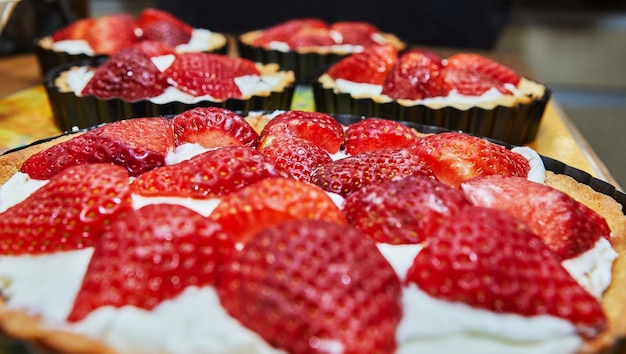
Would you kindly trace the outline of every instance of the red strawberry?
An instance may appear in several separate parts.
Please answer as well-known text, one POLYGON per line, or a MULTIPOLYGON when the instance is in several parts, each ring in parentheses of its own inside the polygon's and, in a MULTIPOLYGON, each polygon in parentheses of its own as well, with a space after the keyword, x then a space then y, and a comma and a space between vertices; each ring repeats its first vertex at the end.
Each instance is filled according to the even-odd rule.
POLYGON ((435 178, 429 166, 406 149, 383 149, 350 156, 332 162, 321 167, 314 171, 311 177, 311 182, 319 186, 324 190, 346 196, 364 186, 377 183, 386 180, 395 180, 414 175, 424 176, 430 178, 435 178))
POLYGON ((176 164, 163 166, 144 173, 134 180, 131 186, 134 193, 146 196, 175 196, 208 199, 225 195, 262 179, 281 175, 280 171, 274 163, 254 148, 245 146, 231 146, 208 151, 176 164))
POLYGON ((255 63, 253 61, 243 58, 239 57, 217 56, 228 64, 231 68, 233 73, 236 77, 248 75, 260 75, 260 72, 255 63))
POLYGON ((264 148, 279 140, 286 140, 301 139, 310 142, 319 146, 331 153, 337 153, 343 144, 344 134, 342 125, 331 116, 327 114, 319 112, 311 112, 292 110, 280 114, 270 120, 260 133, 260 141, 259 148, 264 148))
POLYGON ((419 157, 430 166, 437 179, 454 187, 459 187, 462 182, 471 178, 484 175, 501 174, 507 176, 517 176, 526 177, 530 169, 529 162, 523 156, 482 138, 457 132, 447 132, 427 136, 420 139, 416 144, 413 150, 419 157))
POLYGON ((186 208, 176 205, 149 205, 114 222, 108 232, 104 233, 96 247, 68 320, 78 322, 94 310, 103 306, 121 307, 129 304, 149 311, 164 300, 175 298, 188 286, 199 286, 214 285, 227 259, 234 250, 234 245, 220 225, 186 208))
POLYGON ((460 93, 466 95, 480 95, 492 88, 496 88, 501 92, 505 94, 511 94, 510 90, 505 87, 505 84, 517 85, 520 81, 520 77, 517 73, 501 64, 478 54, 468 53, 460 53, 447 58, 443 76, 445 82, 460 93))
POLYGON ((470 204, 461 191, 430 178, 419 176, 409 176, 399 180, 388 180, 375 184, 366 186, 349 195, 345 200, 343 208, 349 223, 378 242, 397 244, 413 244, 425 241, 439 225, 445 222, 454 222, 454 215, 470 204))
POLYGON ((529 181, 521 177, 506 177, 497 175, 474 178, 465 182, 460 186, 472 203, 476 205, 501 209, 517 217, 528 225, 532 231, 541 237, 549 248, 556 254, 558 259, 562 260, 577 256, 593 247, 600 237, 610 238, 610 230, 604 218, 583 204, 578 202, 566 194, 549 186, 529 181))
POLYGON ((174 141, 172 128, 170 119, 156 118, 138 118, 112 122, 95 128, 62 143, 57 144, 32 156, 24 162, 21 168, 21 172, 27 173, 31 178, 45 180, 71 166, 92 163, 110 163, 120 165, 126 168, 133 177, 151 169, 163 165, 166 154, 174 147, 174 141))
POLYGON ((97 67, 93 76, 82 91, 81 95, 94 95, 100 98, 120 98, 126 101, 132 102, 148 98, 157 96, 163 93, 168 85, 166 78, 144 52, 138 48, 125 48, 114 54, 104 63, 97 67))
POLYGON ((368 118, 348 126, 345 132, 345 150, 347 154, 358 154, 364 152, 378 150, 388 148, 407 148, 414 145, 417 141, 418 137, 412 129, 396 121, 377 118, 368 118))
POLYGON ((332 159, 326 151, 317 145, 298 139, 292 140, 281 140, 277 141, 272 144, 261 149, 261 153, 276 163, 279 168, 289 173, 292 178, 300 181, 309 182, 311 173, 316 169, 321 166, 332 161, 332 159))
POLYGON ((167 22, 181 29, 190 36, 194 28, 192 26, 177 18, 171 14, 165 11, 153 8, 146 8, 139 14, 138 18, 137 23, 140 28, 144 29, 148 27, 152 24, 156 22, 167 22))
POLYGON ((175 47, 181 44, 185 44, 189 42, 191 38, 191 34, 180 27, 170 22, 164 21, 156 21, 158 22, 153 22, 142 28, 143 32, 142 39, 147 40, 153 40, 162 42, 170 46, 175 47))
POLYGON ((311 219, 316 219, 346 224, 345 216, 328 195, 317 186, 289 178, 276 177, 262 180, 239 190, 224 197, 211 214, 210 217, 221 223, 238 242, 246 242, 260 229, 286 220, 306 218, 311 219))
POLYGON ((53 41, 72 40, 80 40, 85 39, 86 35, 89 30, 95 23, 97 19, 91 18, 84 18, 75 21, 64 27, 58 30, 51 35, 53 41))
POLYGON ((61 172, 23 201, 0 214, 0 232, 3 236, 0 240, 0 253, 13 255, 50 253, 59 251, 80 249, 92 246, 99 238, 103 230, 114 220, 131 209, 131 197, 128 182, 129 175, 123 167, 104 164, 92 164, 71 167, 61 172))
POLYGON ((298 49, 299 48, 305 48, 325 46, 331 46, 336 44, 334 40, 331 36, 330 30, 327 28, 306 27, 301 29, 292 36, 287 42, 290 48, 298 49))
POLYGON ((365 48, 362 52, 356 53, 342 59, 333 65, 327 70, 327 74, 334 79, 342 79, 354 82, 381 85, 383 84, 387 75, 397 58, 398 54, 397 48, 391 44, 385 44, 383 45, 373 45, 365 48))
POLYGON ((447 96, 450 90, 448 83, 444 79, 442 75, 442 67, 441 60, 434 53, 421 50, 410 50, 399 57, 387 77, 384 84, 382 93, 387 95, 394 99, 403 99, 416 100, 430 97, 447 96))
POLYGON ((215 107, 197 107, 179 114, 173 118, 175 144, 180 145, 184 143, 196 143, 208 148, 237 145, 243 145, 253 147, 257 147, 259 138, 257 133, 251 125, 243 118, 239 115, 227 109, 215 107))
POLYGON ((168 45, 162 42, 151 40, 143 40, 131 46, 140 50, 150 58, 160 56, 176 53, 174 47, 168 45))
POLYGON ((597 299, 580 287, 538 237, 519 220, 500 210, 491 208, 471 207, 466 208, 455 216, 453 222, 443 224, 416 257, 407 275, 407 281, 415 284, 429 295, 442 300, 464 303, 473 307, 500 313, 509 313, 525 316, 552 315, 571 321, 583 335, 595 335, 607 327, 607 320, 597 299))
POLYGON ((117 13, 99 18, 89 29, 85 36, 85 39, 96 54, 106 54, 110 55, 115 53, 122 49, 130 46, 137 42, 138 38, 135 32, 137 24, 134 18, 130 15, 123 13, 117 13))
POLYGON ((396 348, 395 331, 402 315, 400 304, 401 290, 400 283, 392 268, 373 243, 357 231, 347 226, 314 220, 292 220, 260 231, 228 265, 218 284, 218 292, 221 302, 228 312, 245 326, 253 330, 273 346, 291 353, 393 353, 396 348))
POLYGON ((255 46, 266 46, 271 42, 288 42, 293 36, 297 32, 304 28, 328 28, 328 25, 324 21, 314 18, 303 18, 301 19, 293 19, 276 25, 266 29, 261 32, 258 37, 256 37, 252 44, 255 46))
POLYGON ((373 35, 378 32, 378 28, 372 24, 366 22, 354 21, 340 21, 332 24, 331 23, 330 30, 335 31, 341 34, 342 38, 341 44, 347 44, 367 46, 376 44, 373 38, 373 35))
POLYGON ((177 56, 173 63, 165 72, 166 76, 175 82, 175 86, 181 90, 196 96, 208 95, 219 100, 225 100, 229 98, 239 98, 242 94, 234 80, 236 76, 232 66, 226 57, 218 54, 198 53, 185 53, 177 56))

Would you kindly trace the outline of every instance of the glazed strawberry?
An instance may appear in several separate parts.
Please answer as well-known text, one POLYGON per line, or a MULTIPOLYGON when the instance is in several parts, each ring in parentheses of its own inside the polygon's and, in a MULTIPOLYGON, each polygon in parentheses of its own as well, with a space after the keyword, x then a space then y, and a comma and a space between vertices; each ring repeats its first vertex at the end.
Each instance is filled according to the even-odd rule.
POLYGON ((343 144, 344 134, 342 125, 331 116, 325 113, 291 110, 280 114, 270 120, 260 133, 260 149, 264 148, 279 140, 285 140, 300 139, 308 141, 321 147, 332 154, 338 152, 343 144))
POLYGON ((416 257, 407 275, 407 282, 416 284, 421 290, 438 299, 453 302, 461 302, 473 307, 503 314, 515 314, 527 317, 550 315, 566 319, 575 325, 580 334, 594 336, 607 327, 607 320, 600 304, 594 297, 578 285, 542 241, 521 221, 500 210, 491 208, 471 207, 464 209, 454 217, 454 222, 446 223, 439 228, 416 257))
POLYGON ((94 95, 102 99, 113 98, 119 98, 126 101, 132 102, 158 96, 163 93, 168 85, 165 75, 161 72, 146 54, 138 48, 125 48, 114 54, 104 63, 98 66, 95 70, 94 75, 86 85, 81 93, 83 95, 94 95))
POLYGON ((131 188, 134 193, 146 196, 174 196, 205 199, 220 197, 265 178, 283 175, 274 162, 254 148, 245 146, 229 146, 208 151, 173 165, 163 166, 144 173, 132 182, 131 188))
POLYGON ((284 22, 263 30, 253 42, 253 46, 266 46, 273 42, 288 42, 293 36, 297 32, 304 28, 327 28, 328 26, 324 21, 314 18, 303 18, 299 19, 294 19, 284 22))
POLYGON ((461 186, 467 197, 476 205, 501 209, 517 217, 528 225, 530 229, 542 238, 546 244, 557 256, 558 260, 563 260, 575 257, 592 248, 601 237, 610 239, 610 230, 604 218, 589 208, 562 192, 545 185, 529 181, 521 177, 505 177, 497 175, 474 178, 465 182, 461 186))
POLYGON ((53 41, 72 40, 80 40, 85 39, 87 33, 96 21, 96 19, 92 18, 82 18, 84 19, 79 19, 60 29, 55 32, 51 35, 53 41))
POLYGON ((134 18, 130 15, 123 13, 117 13, 115 14, 107 15, 100 18, 91 26, 85 36, 85 39, 96 54, 105 54, 110 55, 115 53, 122 49, 130 46, 139 40, 135 32, 137 24, 134 18))
POLYGON ((239 190, 224 197, 211 214, 210 217, 221 223, 238 242, 246 242, 258 231, 263 228, 286 220, 297 219, 315 219, 346 224, 345 216, 328 195, 317 186, 289 178, 276 177, 267 178, 239 190))
POLYGON ((153 8, 146 8, 138 15, 137 23, 140 28, 144 29, 157 22, 166 22, 171 24, 181 29, 190 36, 194 28, 192 26, 179 19, 168 12, 161 10, 153 8))
POLYGON ((231 66, 224 56, 215 54, 201 53, 185 53, 177 56, 171 66, 166 69, 165 73, 168 78, 174 82, 176 87, 183 91, 196 96, 208 95, 216 99, 223 100, 230 98, 239 98, 242 94, 234 80, 236 75, 231 66))
POLYGON ((175 49, 171 46, 159 41, 149 40, 143 40, 130 47, 132 48, 136 48, 140 50, 147 56, 150 58, 160 56, 171 54, 175 54, 175 49))
POLYGON ((9 255, 38 254, 80 249, 91 246, 96 243, 104 229, 114 220, 131 209, 131 197, 128 182, 129 175, 125 169, 119 166, 103 164, 92 164, 70 167, 51 178, 49 182, 31 194, 28 198, 8 209, 0 215, 0 232, 3 236, 0 240, 0 253, 9 255))
POLYGON ((179 114, 173 118, 174 134, 175 144, 180 145, 184 143, 196 143, 208 148, 237 145, 243 145, 253 147, 257 147, 259 137, 257 133, 249 123, 239 115, 227 109, 216 107, 197 107, 179 114))
POLYGON ((503 94, 511 94, 511 91, 504 84, 510 84, 516 86, 520 80, 520 76, 514 71, 499 63, 478 54, 468 53, 460 53, 447 58, 443 75, 445 82, 461 94, 466 95, 480 95, 492 88, 495 88, 503 94))
POLYGON ((143 32, 142 37, 143 40, 150 40, 159 41, 173 47, 181 44, 185 44, 189 42, 191 38, 191 34, 180 27, 170 22, 164 21, 156 21, 142 28, 143 32))
POLYGON ((324 190, 346 196, 364 186, 377 183, 386 180, 394 180, 413 175, 424 176, 430 178, 436 178, 429 166, 406 149, 383 149, 350 156, 332 162, 317 169, 311 176, 311 182, 319 186, 324 190))
POLYGON ((69 321, 79 321, 93 311, 104 306, 122 307, 128 305, 150 310, 163 301, 174 298, 184 291, 186 287, 214 285, 218 276, 234 249, 234 245, 220 225, 184 207, 176 205, 159 204, 146 206, 115 221, 108 232, 104 233, 96 246, 72 310, 68 317, 69 321))
POLYGON ((433 179, 421 176, 409 176, 399 180, 388 180, 375 184, 366 186, 349 195, 345 200, 343 209, 350 224, 376 241, 393 244, 409 244, 420 243, 426 240, 440 224, 447 222, 454 222, 454 215, 465 207, 471 205, 460 190, 451 187, 433 179))
POLYGON ((450 86, 444 79, 442 75, 443 66, 440 59, 433 53, 420 50, 410 50, 400 56, 390 71, 383 85, 382 93, 394 99, 400 99, 417 100, 432 97, 447 96, 450 90, 450 86))
POLYGON ((382 44, 380 45, 372 45, 365 48, 362 52, 356 53, 342 59, 333 65, 327 70, 327 74, 335 80, 342 79, 354 82, 381 85, 384 83, 386 77, 397 58, 398 54, 397 48, 391 44, 382 44))
POLYGON ((334 40, 331 35, 330 30, 326 28, 306 27, 301 29, 297 32, 289 39, 287 43, 289 47, 295 49, 300 48, 304 48, 324 46, 331 46, 336 44, 334 40))
POLYGON ((479 176, 498 174, 509 176, 516 176, 527 177, 530 167, 528 160, 521 155, 513 152, 500 145, 491 142, 482 138, 457 132, 448 132, 426 136, 420 139, 413 150, 420 158, 430 166, 438 180, 458 188, 463 181, 479 176))
POLYGON ((55 145, 32 156, 24 162, 21 168, 21 172, 27 173, 31 178, 43 180, 48 179, 66 168, 76 165, 95 163, 108 163, 120 165, 126 168, 132 176, 136 176, 146 171, 164 164, 166 154, 174 148, 173 130, 169 118, 154 118, 138 118, 112 122, 95 128, 64 142, 55 145))
POLYGON ((270 160, 274 161, 279 168, 289 173, 291 177, 297 180, 309 183, 311 174, 314 170, 327 163, 330 163, 332 160, 328 153, 322 148, 317 145, 298 139, 292 140, 280 140, 275 142, 268 146, 261 149, 261 153, 268 157, 270 160))
POLYGON ((400 283, 392 268, 380 253, 373 242, 357 231, 347 226, 315 220, 293 220, 269 227, 259 232, 227 266, 218 284, 218 294, 222 304, 230 314, 245 326, 256 332, 271 345, 290 353, 320 353, 339 352, 331 348, 341 348, 340 353, 392 353, 396 350, 395 331, 402 314, 400 304, 401 290, 400 283))
POLYGON ((414 145, 417 141, 418 137, 414 131, 408 127, 396 121, 378 118, 368 118, 350 125, 345 129, 345 150, 347 154, 358 154, 363 152, 372 151, 388 148, 407 148, 414 145))
POLYGON ((340 33, 342 38, 341 43, 346 44, 368 46, 376 43, 372 36, 378 32, 378 28, 372 24, 366 22, 354 21, 340 21, 332 24, 331 23, 330 30, 340 33))

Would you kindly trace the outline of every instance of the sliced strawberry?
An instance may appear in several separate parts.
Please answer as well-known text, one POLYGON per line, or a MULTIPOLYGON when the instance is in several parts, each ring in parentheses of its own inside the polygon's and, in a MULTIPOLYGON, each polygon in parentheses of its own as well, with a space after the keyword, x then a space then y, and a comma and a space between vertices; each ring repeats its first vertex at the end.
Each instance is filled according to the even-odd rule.
POLYGON ((150 310, 163 301, 174 298, 189 286, 200 286, 214 285, 218 276, 234 249, 234 245, 220 225, 184 207, 176 205, 159 204, 150 205, 128 214, 113 223, 110 230, 102 235, 100 242, 97 244, 68 320, 73 322, 81 320, 94 310, 104 306, 122 307, 128 305, 150 310))
POLYGON ((244 325, 257 333, 270 344, 289 353, 393 353, 396 348, 395 331, 402 315, 400 303, 401 293, 400 283, 392 268, 373 243, 360 233, 350 227, 316 220, 292 220, 260 231, 228 265, 218 284, 218 294, 222 304, 230 314, 244 325))
POLYGON ((322 28, 314 27, 305 27, 296 32, 287 42, 290 48, 296 49, 305 48, 325 46, 331 46, 336 44, 333 38, 332 38, 330 30, 326 27, 322 28))
POLYGON ((435 233, 416 257, 407 275, 407 282, 416 284, 421 290, 438 299, 454 302, 461 302, 473 307, 499 313, 515 314, 529 317, 543 315, 557 316, 572 322, 582 335, 595 335, 607 327, 607 320, 600 304, 594 297, 578 285, 542 241, 521 221, 500 210, 491 208, 469 207, 455 215, 454 222, 445 223, 435 233))
POLYGON ((241 189, 224 197, 211 214, 210 217, 221 223, 238 242, 246 242, 258 231, 263 228, 286 220, 308 218, 346 224, 345 216, 328 195, 317 186, 289 178, 276 177, 264 179, 241 189))
POLYGON ((284 140, 301 139, 312 143, 318 145, 332 154, 337 153, 340 149, 344 139, 344 134, 342 125, 331 116, 325 113, 292 110, 280 114, 270 120, 260 133, 260 142, 259 146, 261 149, 272 144, 274 141, 284 140))
POLYGON ((271 160, 254 148, 246 146, 230 146, 208 151, 176 164, 163 166, 144 173, 132 182, 131 186, 134 193, 146 196, 175 196, 206 199, 223 196, 265 178, 284 175, 271 160))
POLYGON ((21 172, 27 173, 31 178, 45 180, 71 166, 92 163, 110 163, 120 165, 126 168, 132 176, 136 176, 146 171, 164 164, 166 154, 173 149, 174 143, 173 131, 169 118, 140 118, 111 122, 88 131, 67 141, 55 145, 32 156, 24 162, 21 168, 21 172))
POLYGON ((208 148, 227 146, 242 145, 253 147, 257 147, 259 138, 258 134, 250 124, 243 118, 239 115, 227 109, 215 107, 197 107, 179 114, 173 118, 175 144, 180 145, 184 143, 196 143, 208 148))
POLYGON ((86 34, 85 39, 96 54, 106 54, 110 55, 115 53, 122 49, 130 46, 138 41, 138 37, 135 32, 137 24, 134 18, 130 15, 123 13, 117 13, 115 14, 107 15, 100 18, 91 26, 86 34))
POLYGON ((610 230, 605 219, 589 208, 562 192, 545 185, 529 181, 521 177, 506 177, 497 175, 474 178, 465 182, 460 186, 469 199, 476 205, 501 209, 517 217, 523 221, 538 235, 543 239, 546 244, 557 256, 561 260, 572 258, 594 247, 595 243, 602 237, 610 239, 610 230))
POLYGON ((258 37, 256 37, 252 44, 255 46, 266 46, 272 42, 282 42, 287 43, 292 37, 297 32, 304 28, 328 28, 328 24, 320 19, 312 18, 303 18, 299 19, 293 19, 276 25, 266 29, 261 32, 258 37))
POLYGON ((457 132, 448 132, 426 136, 420 139, 413 150, 420 158, 430 166, 438 180, 458 188, 463 181, 479 176, 498 174, 509 176, 527 177, 530 167, 528 160, 521 155, 513 152, 500 145, 491 142, 482 138, 457 132))
POLYGON ((189 42, 191 38, 191 34, 180 27, 168 21, 158 21, 151 23, 145 27, 142 28, 143 32, 142 37, 143 40, 153 40, 165 43, 170 46, 175 47, 181 44, 185 44, 189 42))
POLYGON ((364 152, 378 150, 388 148, 407 148, 412 146, 417 142, 418 137, 412 129, 396 121, 378 118, 368 118, 350 125, 345 129, 345 150, 347 154, 358 154, 364 152))
POLYGON ((413 175, 424 176, 430 178, 436 178, 429 166, 406 149, 383 149, 354 155, 334 161, 317 169, 311 176, 311 182, 319 186, 324 190, 346 196, 364 186, 377 183, 386 180, 394 180, 413 175))
POLYGON ((235 57, 221 56, 220 58, 228 64, 231 68, 233 73, 236 77, 248 75, 260 75, 260 72, 256 65, 253 61, 243 58, 239 57, 235 57))
POLYGON ((84 18, 75 21, 64 27, 54 32, 51 36, 53 41, 72 40, 81 40, 86 38, 86 35, 89 30, 95 23, 97 19, 91 18, 84 18))
POLYGON ((383 84, 387 75, 397 58, 398 54, 397 48, 391 44, 383 44, 381 45, 372 45, 365 48, 362 52, 356 53, 342 59, 333 65, 327 70, 327 74, 334 79, 342 79, 353 82, 379 85, 383 84))
POLYGON ((342 44, 360 45, 365 46, 376 44, 376 43, 372 36, 378 32, 378 28, 374 25, 366 22, 356 21, 340 21, 332 24, 331 23, 330 30, 340 33, 342 37, 342 44))
POLYGON ((137 21, 138 26, 143 29, 147 28, 152 24, 156 22, 166 22, 171 24, 177 27, 182 30, 190 36, 194 28, 192 26, 179 19, 168 12, 159 9, 151 8, 144 8, 139 15, 137 21))
POLYGON ((165 72, 166 76, 174 82, 176 87, 183 91, 196 96, 208 95, 219 100, 225 100, 229 98, 239 98, 242 94, 234 80, 236 75, 231 64, 225 56, 215 54, 201 53, 185 53, 177 56, 173 63, 165 72))
POLYGON ((409 176, 399 180, 388 180, 375 184, 366 186, 349 195, 345 200, 343 208, 349 223, 378 242, 394 244, 413 244, 425 241, 439 225, 445 222, 454 222, 454 215, 467 206, 471 205, 460 190, 451 187, 433 179, 421 176, 409 176))
POLYGON ((279 140, 272 144, 261 149, 261 153, 265 155, 271 160, 275 162, 279 168, 289 173, 291 177, 297 180, 309 183, 311 174, 314 170, 327 163, 330 163, 332 160, 327 151, 317 145, 298 139, 292 140, 279 140))
POLYGON ((150 58, 160 56, 171 54, 175 54, 175 48, 171 46, 159 41, 149 40, 143 40, 130 47, 132 48, 136 48, 140 50, 150 58))
POLYGON ((383 93, 394 99, 403 99, 416 100, 430 97, 447 96, 450 90, 450 86, 444 79, 442 75, 443 66, 440 59, 432 52, 426 52, 422 50, 410 50, 400 56, 390 71, 383 85, 383 93))
POLYGON ((94 95, 99 98, 120 98, 126 101, 132 102, 160 95, 169 86, 164 75, 144 52, 138 48, 125 48, 114 54, 104 63, 97 67, 93 76, 86 85, 81 93, 83 95, 94 95))
POLYGON ((460 53, 447 58, 445 68, 443 71, 443 77, 446 83, 461 94, 468 95, 480 95, 492 88, 495 88, 504 94, 511 94, 510 90, 504 84, 518 85, 521 77, 513 70, 499 63, 478 54, 468 53, 460 53))
POLYGON ((26 199, 0 214, 0 232, 3 236, 0 240, 0 253, 13 255, 49 253, 68 250, 80 249, 91 246, 96 243, 104 229, 114 220, 131 209, 131 197, 128 182, 129 175, 125 169, 119 166, 103 164, 92 164, 71 167, 51 178, 49 182, 33 193, 26 199))

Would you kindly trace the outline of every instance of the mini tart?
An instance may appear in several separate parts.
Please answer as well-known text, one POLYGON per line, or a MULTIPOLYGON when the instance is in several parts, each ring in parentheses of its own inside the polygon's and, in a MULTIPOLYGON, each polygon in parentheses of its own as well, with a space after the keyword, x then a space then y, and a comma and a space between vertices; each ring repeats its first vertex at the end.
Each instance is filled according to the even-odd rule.
POLYGON ((426 103, 416 100, 394 100, 385 95, 375 96, 360 96, 338 91, 334 79, 324 72, 313 85, 313 92, 316 110, 324 112, 379 117, 396 120, 402 120, 422 124, 431 125, 453 130, 458 130, 516 145, 528 144, 535 139, 547 104, 551 96, 551 91, 542 84, 523 77, 518 86, 521 96, 506 95, 494 100, 486 101, 473 105, 466 103, 450 103, 432 102, 426 103))
POLYGON ((237 111, 289 109, 295 88, 293 72, 280 70, 277 64, 257 65, 262 76, 271 75, 276 76, 281 80, 269 91, 259 92, 254 95, 240 98, 232 98, 220 101, 204 100, 194 103, 187 103, 175 101, 159 104, 146 99, 133 102, 125 101, 119 98, 101 99, 94 96, 83 96, 75 94, 70 88, 67 82, 68 72, 84 67, 92 68, 103 62, 107 58, 92 58, 87 60, 60 66, 48 72, 44 78, 44 84, 53 113, 55 124, 64 131, 86 128, 107 122, 135 117, 147 117, 177 114, 192 108, 202 106, 215 106, 237 111))
MULTIPOLYGON (((339 47, 312 47, 289 51, 283 51, 251 45, 254 41, 264 30, 257 30, 244 33, 237 37, 238 52, 240 56, 257 62, 268 63, 277 63, 283 68, 287 70, 293 70, 295 73, 296 81, 301 84, 309 84, 324 70, 329 66, 343 58, 353 53, 339 47)), ((392 33, 377 33, 387 42, 391 43, 402 51, 407 45, 392 33)))

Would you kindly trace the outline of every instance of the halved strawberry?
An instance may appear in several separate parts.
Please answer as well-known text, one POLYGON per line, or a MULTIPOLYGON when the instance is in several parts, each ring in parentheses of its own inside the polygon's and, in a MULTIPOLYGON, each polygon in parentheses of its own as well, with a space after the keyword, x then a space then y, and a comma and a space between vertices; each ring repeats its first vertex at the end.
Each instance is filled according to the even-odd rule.
POLYGON ((168 21, 155 21, 142 28, 143 32, 141 39, 146 40, 153 40, 162 42, 173 47, 175 47, 181 44, 185 44, 189 42, 191 38, 191 34, 180 27, 168 21))
POLYGON ((421 176, 409 176, 399 180, 388 180, 375 184, 366 186, 349 195, 345 200, 343 209, 350 224, 376 241, 393 244, 413 244, 425 241, 439 225, 445 222, 454 222, 454 215, 467 206, 471 205, 460 190, 451 187, 433 179, 421 176))
POLYGON ((306 27, 301 29, 292 35, 287 42, 290 48, 296 49, 301 48, 305 48, 325 46, 331 46, 336 44, 332 37, 329 29, 325 27, 324 28, 310 27, 306 27))
POLYGON ((286 220, 308 218, 346 224, 345 216, 328 195, 317 186, 290 178, 276 177, 265 179, 243 188, 224 197, 211 214, 210 217, 222 224, 238 242, 246 242, 258 231, 263 228, 286 220))
POLYGON ((260 133, 260 139, 259 148, 261 149, 272 144, 276 141, 283 140, 301 139, 310 142, 319 146, 331 153, 337 153, 340 149, 344 139, 344 133, 342 125, 330 115, 320 112, 309 112, 305 111, 291 110, 278 115, 268 122, 260 133))
POLYGON ((192 26, 179 19, 170 13, 163 10, 152 8, 144 8, 139 15, 137 21, 138 26, 143 29, 147 28, 152 24, 156 22, 167 22, 179 28, 189 35, 191 35, 193 28, 192 26))
POLYGON ((324 190, 346 196, 364 186, 377 183, 386 180, 395 180, 414 175, 424 176, 430 178, 436 178, 429 166, 406 149, 396 149, 390 148, 357 154, 331 162, 315 170, 311 176, 311 182, 319 186, 324 190))
POLYGON ((229 146, 208 151, 176 164, 163 166, 144 173, 136 178, 131 185, 133 192, 145 196, 176 196, 205 199, 223 196, 265 178, 280 176, 287 176, 278 169, 274 162, 254 148, 246 146, 229 146))
POLYGON ((381 44, 379 45, 372 45, 367 47, 361 52, 353 54, 342 59, 330 67, 326 72, 332 79, 342 79, 353 82, 380 85, 384 83, 386 77, 398 56, 398 50, 393 44, 381 44))
POLYGON ((450 86, 444 79, 442 75, 443 66, 440 59, 433 53, 418 49, 414 49, 402 54, 391 69, 383 85, 383 93, 394 99, 403 99, 416 100, 430 97, 447 96, 450 90, 450 86))
POLYGON ((378 118, 368 118, 350 125, 345 129, 345 150, 347 154, 358 154, 364 152, 378 150, 388 148, 407 148, 412 146, 417 142, 418 137, 414 131, 408 127, 396 121, 378 118))
POLYGON ((253 44, 255 46, 266 46, 270 43, 275 41, 278 42, 288 42, 293 35, 303 28, 327 28, 328 24, 320 19, 314 18, 302 18, 298 19, 293 19, 273 26, 264 30, 254 39, 253 44))
POLYGON ((330 30, 340 33, 342 37, 341 44, 346 44, 368 46, 376 43, 373 38, 373 35, 378 32, 378 28, 374 25, 370 23, 358 21, 339 21, 330 25, 330 30))
POLYGON ((530 229, 542 238, 546 244, 556 255, 559 260, 575 257, 592 248, 601 237, 610 239, 610 230, 604 218, 589 208, 562 192, 546 185, 529 181, 525 178, 519 177, 506 177, 497 175, 474 178, 461 184, 461 188, 471 202, 476 205, 501 209, 517 217, 528 225, 530 229))
POLYGON ((315 220, 293 220, 264 229, 252 238, 227 266, 218 284, 218 294, 222 304, 230 314, 244 325, 257 333, 271 345, 290 353, 393 353, 396 348, 395 331, 402 315, 400 303, 401 291, 400 283, 392 268, 380 253, 373 242, 351 227, 315 220))
POLYGON ((509 176, 516 176, 527 177, 530 167, 528 160, 521 155, 513 152, 500 145, 491 142, 482 138, 458 132, 448 132, 426 136, 420 139, 415 145, 413 152, 429 165, 438 180, 458 188, 463 181, 479 176, 498 174, 509 176))
POLYGON ((300 181, 309 182, 311 174, 314 170, 327 163, 330 163, 332 160, 327 151, 317 145, 298 139, 292 140, 279 140, 263 148, 260 152, 276 163, 279 168, 288 172, 291 177, 300 181))
POLYGON ((234 112, 224 108, 214 107, 195 107, 179 114, 173 118, 174 134, 175 144, 180 145, 184 143, 196 143, 208 148, 227 146, 242 145, 253 147, 257 147, 259 138, 258 134, 250 124, 243 118, 234 112))
POLYGON ((159 41, 149 40, 143 40, 130 47, 132 48, 136 48, 140 50, 150 58, 160 56, 171 54, 175 54, 175 48, 171 46, 159 41))
POLYGON ((465 95, 480 95, 492 88, 495 88, 504 94, 511 94, 510 90, 504 84, 518 85, 521 77, 513 70, 499 63, 478 54, 470 53, 460 53, 447 58, 442 75, 445 82, 458 92, 465 95))
POLYGON ((407 282, 416 284, 422 291, 437 299, 464 303, 470 306, 498 313, 516 314, 528 317, 547 315, 563 318, 573 323, 581 334, 594 336, 607 327, 607 320, 598 300, 578 285, 543 242, 521 221, 498 209, 477 207, 470 207, 464 209, 454 217, 454 222, 442 224, 415 258, 414 262, 407 275, 407 282))
POLYGON ((92 246, 99 239, 102 232, 110 223, 121 215, 131 210, 131 196, 128 181, 129 176, 126 170, 119 166, 104 164, 92 164, 70 167, 51 178, 49 182, 33 193, 26 199, 3 212, 0 217, 0 253, 13 255, 50 253, 59 251, 80 249, 92 246))
POLYGON ((81 40, 86 38, 86 35, 89 30, 95 23, 96 19, 90 17, 86 18, 79 19, 60 29, 54 32, 51 36, 53 41, 72 40, 81 40))
POLYGON ((138 118, 112 122, 95 128, 64 142, 55 145, 32 156, 24 162, 20 171, 26 173, 33 179, 45 180, 67 168, 76 165, 95 163, 108 163, 120 165, 126 168, 132 176, 136 176, 146 171, 164 164, 166 154, 174 148, 174 140, 172 127, 170 119, 153 117, 155 118, 138 118))
POLYGON ((135 19, 131 15, 124 13, 114 13, 116 14, 107 15, 100 18, 91 26, 85 36, 85 39, 96 54, 106 54, 110 55, 115 53, 122 49, 130 46, 139 40, 135 32, 137 25, 135 19))
POLYGON ((73 322, 81 320, 94 310, 104 306, 120 307, 128 305, 150 310, 163 301, 174 298, 189 286, 200 286, 214 285, 218 276, 234 249, 234 245, 227 234, 220 225, 184 207, 176 205, 159 204, 150 205, 128 214, 113 223, 109 231, 104 233, 96 246, 92 257, 68 320, 73 322))
POLYGON ((120 98, 126 101, 132 102, 157 96, 163 93, 168 86, 165 75, 161 72, 146 54, 138 48, 133 47, 123 49, 112 55, 107 61, 96 68, 93 76, 86 85, 81 93, 83 95, 94 95, 100 98, 120 98))

